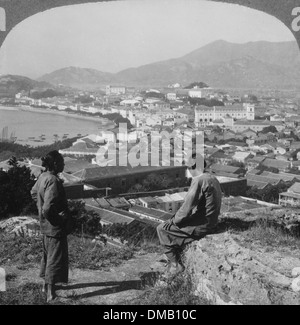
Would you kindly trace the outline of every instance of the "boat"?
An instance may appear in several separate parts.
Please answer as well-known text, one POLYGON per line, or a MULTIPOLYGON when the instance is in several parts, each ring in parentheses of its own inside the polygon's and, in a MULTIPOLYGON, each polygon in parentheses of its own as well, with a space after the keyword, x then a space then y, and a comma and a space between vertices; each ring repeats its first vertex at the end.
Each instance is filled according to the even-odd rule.
POLYGON ((15 131, 11 132, 10 137, 8 135, 8 126, 5 126, 2 130, 2 136, 0 138, 0 142, 12 143, 16 142, 17 138, 15 135, 15 131))

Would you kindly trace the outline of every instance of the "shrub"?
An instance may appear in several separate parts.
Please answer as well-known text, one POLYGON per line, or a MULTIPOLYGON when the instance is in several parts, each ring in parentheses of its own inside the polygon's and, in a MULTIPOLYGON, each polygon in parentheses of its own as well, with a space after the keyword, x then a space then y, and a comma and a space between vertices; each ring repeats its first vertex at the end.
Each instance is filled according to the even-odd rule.
POLYGON ((30 169, 25 166, 19 166, 16 159, 14 157, 10 160, 11 168, 7 172, 1 171, 0 196, 0 218, 7 218, 10 214, 15 215, 19 215, 24 209, 28 212, 36 212, 36 208, 31 197, 30 191, 35 182, 30 170, 30 169))
POLYGON ((69 200, 68 203, 69 209, 71 213, 72 217, 74 221, 73 234, 93 236, 93 237, 98 236, 102 233, 102 226, 100 222, 101 218, 96 212, 92 211, 87 211, 85 208, 85 203, 81 201, 77 201, 69 200))
POLYGON ((80 268, 85 269, 90 269, 99 270, 105 268, 105 267, 116 266, 120 264, 125 260, 127 260, 133 257, 133 251, 127 247, 121 248, 113 248, 104 246, 102 242, 93 242, 89 239, 81 239, 71 236, 69 243, 69 260, 72 267, 80 268))

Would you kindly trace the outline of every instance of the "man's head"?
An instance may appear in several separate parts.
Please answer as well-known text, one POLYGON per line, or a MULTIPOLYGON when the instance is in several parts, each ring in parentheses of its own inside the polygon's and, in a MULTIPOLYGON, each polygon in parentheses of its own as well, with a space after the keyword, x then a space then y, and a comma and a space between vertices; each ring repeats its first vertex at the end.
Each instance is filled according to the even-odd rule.
POLYGON ((64 159, 62 155, 56 150, 49 152, 46 156, 41 158, 42 162, 42 166, 48 171, 51 171, 57 174, 62 172, 64 168, 64 159))
POLYGON ((189 171, 193 178, 194 177, 201 175, 204 172, 207 165, 205 159, 200 155, 193 154, 188 161, 187 165, 189 171))

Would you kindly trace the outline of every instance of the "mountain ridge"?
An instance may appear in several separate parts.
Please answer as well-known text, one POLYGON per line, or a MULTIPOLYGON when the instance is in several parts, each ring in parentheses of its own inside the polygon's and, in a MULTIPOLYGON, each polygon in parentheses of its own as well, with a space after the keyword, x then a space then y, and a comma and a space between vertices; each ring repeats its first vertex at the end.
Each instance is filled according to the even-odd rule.
POLYGON ((91 85, 98 86, 113 83, 121 83, 127 86, 162 86, 177 82, 183 84, 201 80, 213 87, 226 87, 229 83, 232 88, 245 87, 255 88, 260 87, 267 87, 300 88, 300 78, 296 72, 300 67, 300 53, 297 43, 293 41, 283 42, 271 42, 265 41, 249 42, 241 44, 218 40, 197 49, 178 58, 172 58, 122 70, 116 73, 105 72, 89 68, 69 67, 57 70, 42 76, 36 80, 57 84, 61 83, 70 86, 78 86, 91 85), (248 62, 247 67, 239 66, 242 59, 248 62), (223 69, 228 74, 224 77, 223 69))

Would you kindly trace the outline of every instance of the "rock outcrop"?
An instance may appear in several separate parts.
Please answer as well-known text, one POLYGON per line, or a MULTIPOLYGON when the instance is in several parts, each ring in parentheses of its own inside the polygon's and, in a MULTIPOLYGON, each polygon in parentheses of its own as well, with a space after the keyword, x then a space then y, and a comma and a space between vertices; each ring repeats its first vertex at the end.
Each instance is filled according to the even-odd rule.
POLYGON ((210 300, 213 304, 224 305, 269 305, 273 304, 288 305, 300 305, 300 282, 299 273, 300 261, 299 254, 274 250, 269 251, 264 247, 257 245, 249 245, 243 243, 243 236, 224 232, 218 234, 210 235, 192 244, 186 252, 185 256, 187 268, 191 271, 192 280, 196 286, 196 293, 210 300))
POLYGON ((17 236, 36 236, 40 234, 40 226, 39 221, 31 217, 24 216, 20 216, 18 217, 14 217, 4 220, 0 222, 0 230, 2 230, 11 234, 13 234, 17 236))

